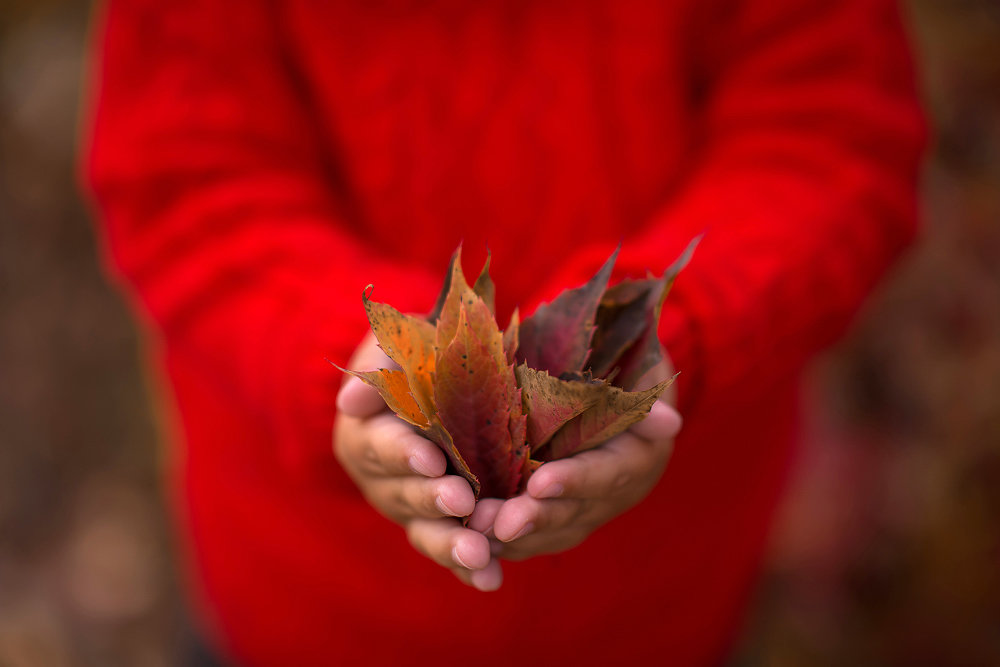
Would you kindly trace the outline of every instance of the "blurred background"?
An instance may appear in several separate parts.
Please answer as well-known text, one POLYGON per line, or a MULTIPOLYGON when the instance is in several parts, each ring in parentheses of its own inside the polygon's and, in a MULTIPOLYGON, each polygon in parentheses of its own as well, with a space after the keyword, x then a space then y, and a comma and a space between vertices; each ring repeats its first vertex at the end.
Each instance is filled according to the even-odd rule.
MULTIPOLYGON (((935 140, 924 187, 925 238, 874 298, 847 340, 818 363, 807 384, 808 434, 786 504, 773 536, 759 589, 733 664, 739 667, 853 665, 1000 665, 1000 2, 996 0, 910 0, 906 3, 935 140)), ((7 0, 0 11, 0 666, 181 665, 188 633, 171 552, 170 531, 158 485, 159 443, 141 367, 136 333, 126 308, 102 277, 92 228, 74 182, 74 155, 88 11, 85 2, 7 0)))

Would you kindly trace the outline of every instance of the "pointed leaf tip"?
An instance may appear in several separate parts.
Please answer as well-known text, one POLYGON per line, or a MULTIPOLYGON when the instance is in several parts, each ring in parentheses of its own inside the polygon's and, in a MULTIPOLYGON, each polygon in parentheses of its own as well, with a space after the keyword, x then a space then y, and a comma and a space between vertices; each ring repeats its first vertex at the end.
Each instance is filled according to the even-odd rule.
POLYGON ((491 256, 490 252, 487 248, 487 256, 483 267, 472 288, 475 293, 482 298, 489 308, 491 312, 495 315, 495 286, 490 276, 489 271, 491 256))
POLYGON ((540 305, 534 313, 520 324, 518 359, 539 370, 547 370, 552 376, 583 370, 590 348, 598 305, 607 285, 620 249, 616 248, 597 273, 586 283, 578 288, 566 290, 550 303, 540 305))

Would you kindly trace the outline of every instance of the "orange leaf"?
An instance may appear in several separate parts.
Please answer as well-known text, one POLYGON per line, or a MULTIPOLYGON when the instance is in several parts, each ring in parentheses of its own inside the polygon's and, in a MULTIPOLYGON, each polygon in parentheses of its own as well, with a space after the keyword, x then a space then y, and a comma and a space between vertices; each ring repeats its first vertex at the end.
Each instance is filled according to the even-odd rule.
POLYGON ((523 396, 523 402, 527 416, 527 440, 530 444, 532 451, 536 451, 550 439, 563 425, 595 404, 608 389, 605 383, 574 382, 552 377, 545 371, 539 371, 522 364, 515 368, 515 375, 523 396))
POLYGON ((376 389, 391 410, 401 418, 418 427, 425 428, 429 426, 428 419, 417 404, 411 393, 406 374, 400 370, 381 369, 370 371, 356 371, 339 369, 357 378, 376 389))
POLYGON ((521 419, 521 400, 511 368, 506 363, 500 332, 487 305, 470 290, 471 298, 459 304, 455 335, 439 356, 434 389, 434 396, 440 420, 453 439, 454 445, 473 473, 482 484, 482 494, 491 497, 507 498, 517 493, 521 484, 525 452, 521 419), (513 439, 521 435, 519 443, 513 439))
POLYGON ((423 414, 429 419, 435 414, 433 399, 433 376, 435 368, 434 327, 427 321, 403 314, 390 306, 370 300, 370 290, 363 293, 363 302, 371 327, 382 350, 401 367, 406 376, 412 395, 423 414))
POLYGON ((649 412, 653 404, 672 382, 674 378, 670 378, 645 391, 629 392, 614 386, 606 385, 597 402, 585 411, 567 423, 552 437, 545 452, 547 460, 563 458, 596 446, 626 430, 630 426, 642 420, 649 412))

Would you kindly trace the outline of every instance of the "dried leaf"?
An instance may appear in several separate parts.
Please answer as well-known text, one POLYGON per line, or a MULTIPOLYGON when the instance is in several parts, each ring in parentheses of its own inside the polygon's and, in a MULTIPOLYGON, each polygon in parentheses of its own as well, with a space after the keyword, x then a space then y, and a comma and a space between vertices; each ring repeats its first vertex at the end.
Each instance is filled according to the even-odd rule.
POLYGON ((478 298, 466 281, 461 265, 461 245, 452 256, 449 277, 449 289, 445 296, 439 317, 436 323, 436 343, 439 354, 444 350, 454 337, 457 330, 459 311, 463 303, 478 298))
POLYGON ((435 328, 427 321, 403 314, 390 306, 370 300, 370 286, 363 295, 363 303, 373 332, 382 350, 401 367, 407 378, 411 393, 421 411, 429 420, 435 413, 433 399, 433 382, 435 367, 435 328))
POLYGON ((672 377, 644 391, 630 392, 608 385, 606 390, 595 404, 561 428, 551 439, 545 453, 549 460, 564 458, 598 445, 624 431, 630 426, 646 417, 653 404, 672 382, 672 377))
POLYGON ((461 270, 461 246, 453 254, 443 288, 427 321, 407 316, 384 304, 372 302, 367 288, 362 300, 380 346, 402 369, 348 372, 377 389, 393 412, 420 429, 446 453, 452 470, 469 481, 476 495, 510 498, 522 490, 526 481, 542 461, 565 457, 602 443, 643 418, 671 381, 641 392, 628 392, 610 382, 629 387, 662 357, 656 329, 664 296, 676 275, 690 257, 697 239, 661 279, 630 280, 606 289, 618 249, 587 284, 561 294, 522 323, 515 308, 505 333, 498 329, 495 317, 495 288, 489 274, 490 256, 472 288, 461 270), (513 368, 515 358, 527 362, 513 368))
POLYGON ((551 376, 546 371, 539 371, 522 364, 514 368, 518 385, 521 389, 525 411, 527 415, 527 440, 533 452, 543 446, 566 423, 598 402, 608 388, 603 382, 594 384, 562 380, 551 376))
POLYGON ((700 236, 690 242, 686 249, 667 269, 648 294, 645 302, 646 310, 641 334, 630 347, 623 351, 615 366, 621 369, 615 384, 625 388, 633 388, 645 373, 661 362, 664 356, 658 333, 658 326, 664 301, 678 274, 688 263, 702 237, 700 236))
POLYGON ((489 308, 490 312, 495 315, 495 286, 489 274, 489 269, 491 256, 488 251, 485 262, 480 274, 474 284, 472 289, 486 304, 489 308))
POLYGON ((596 330, 593 340, 593 348, 588 361, 589 368, 596 377, 606 377, 615 369, 621 357, 635 342, 641 338, 649 326, 650 299, 661 286, 660 280, 626 280, 608 289, 601 301, 596 317, 596 330))
POLYGON ((556 377, 564 372, 582 370, 588 354, 593 335, 595 318, 600 299, 606 288, 619 249, 616 249, 595 276, 583 286, 562 292, 552 303, 540 305, 534 314, 524 320, 520 325, 518 360, 527 363, 529 367, 547 371, 556 377))
POLYGON ((377 390, 390 409, 401 418, 413 425, 423 428, 429 427, 429 421, 417 404, 411 393, 406 374, 401 370, 382 369, 370 371, 354 371, 343 369, 338 366, 337 368, 357 378, 377 390))
POLYGON ((424 435, 437 444, 447 456, 454 470, 469 482, 477 499, 479 498, 481 491, 481 482, 472 471, 458 450, 451 436, 439 419, 435 418, 431 422, 429 426, 423 430, 424 435))
POLYGON ((593 348, 588 364, 596 377, 615 377, 615 385, 631 390, 645 373, 662 361, 663 354, 657 331, 664 300, 679 272, 689 261, 701 236, 692 241, 681 255, 659 279, 626 280, 608 289, 603 296, 596 317, 596 331, 593 341, 593 348))
POLYGON ((502 341, 505 354, 508 364, 513 364, 515 360, 518 345, 519 325, 519 311, 516 307, 511 316, 509 323, 503 333, 502 341))
POLYGON ((434 307, 427 317, 428 322, 436 324, 441 315, 446 300, 451 288, 452 280, 457 265, 460 274, 461 272, 460 256, 461 250, 461 243, 453 253, 448 266, 443 284, 438 296, 434 307))
POLYGON ((481 494, 492 497, 506 498, 515 494, 520 486, 524 446, 515 448, 511 430, 511 418, 520 416, 520 396, 503 352, 501 334, 487 305, 474 293, 471 299, 460 303, 455 335, 439 356, 434 396, 441 422, 450 435, 458 452, 482 485, 481 494))

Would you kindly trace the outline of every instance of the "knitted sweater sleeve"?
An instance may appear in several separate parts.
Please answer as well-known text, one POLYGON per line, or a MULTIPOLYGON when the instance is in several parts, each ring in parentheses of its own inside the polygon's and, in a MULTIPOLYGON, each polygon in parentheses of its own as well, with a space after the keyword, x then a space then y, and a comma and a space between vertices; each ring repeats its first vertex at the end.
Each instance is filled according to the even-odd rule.
POLYGON ((99 55, 92 76, 93 104, 83 175, 98 209, 108 263, 125 284, 152 331, 175 354, 188 355, 215 381, 215 390, 229 394, 272 433, 279 457, 293 466, 318 454, 330 458, 330 431, 338 375, 323 360, 326 356, 343 365, 366 329, 359 278, 380 284, 380 298, 404 310, 428 310, 441 277, 394 257, 386 257, 365 240, 365 230, 352 225, 337 173, 325 157, 325 141, 287 63, 276 21, 266 2, 112 0, 103 9, 95 44, 99 55))
MULTIPOLYGON (((706 233, 689 266, 680 276, 664 310, 659 333, 678 370, 681 412, 704 409, 719 401, 738 401, 746 392, 760 392, 802 370, 803 363, 841 334, 865 297, 916 233, 916 190, 925 132, 901 21, 892 0, 782 1, 717 3, 691 26, 697 66, 691 86, 702 121, 689 177, 655 217, 635 235, 625 239, 619 267, 631 276, 661 270, 699 233, 706 233)), ((585 248, 570 258, 549 288, 582 282, 605 258, 609 249, 603 244, 585 248)))

